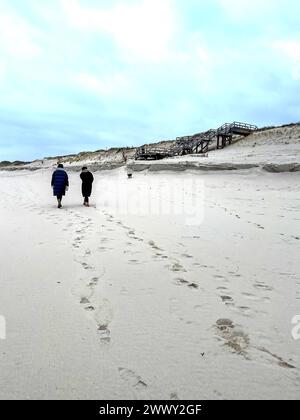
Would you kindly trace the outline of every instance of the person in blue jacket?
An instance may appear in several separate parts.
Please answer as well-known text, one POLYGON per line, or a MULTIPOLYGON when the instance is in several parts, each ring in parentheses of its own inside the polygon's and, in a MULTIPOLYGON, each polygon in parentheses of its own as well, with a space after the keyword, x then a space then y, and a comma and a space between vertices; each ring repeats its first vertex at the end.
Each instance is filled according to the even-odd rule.
POLYGON ((53 195, 57 197, 58 205, 58 209, 62 208, 62 197, 65 196, 66 190, 67 190, 69 186, 69 182, 68 175, 64 169, 63 165, 59 164, 57 168, 54 172, 52 176, 51 187, 52 185, 53 191, 53 195))

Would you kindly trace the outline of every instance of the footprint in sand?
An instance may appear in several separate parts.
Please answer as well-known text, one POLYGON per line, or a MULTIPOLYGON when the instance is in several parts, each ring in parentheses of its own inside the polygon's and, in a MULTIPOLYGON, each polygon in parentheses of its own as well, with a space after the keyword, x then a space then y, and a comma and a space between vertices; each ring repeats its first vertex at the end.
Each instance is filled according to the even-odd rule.
POLYGON ((97 277, 93 277, 95 278, 92 278, 88 285, 90 288, 94 288, 98 285, 99 281, 99 278, 97 277))
POLYGON ((98 333, 99 331, 100 341, 104 344, 109 344, 111 340, 110 333, 111 335, 110 329, 109 331, 108 325, 104 324, 98 324, 98 333))
POLYGON ((131 265, 137 265, 142 263, 138 260, 132 259, 133 260, 129 260, 128 263, 131 265))
POLYGON ((195 283, 191 283, 187 286, 191 289, 194 290, 198 290, 199 289, 199 285, 198 285, 195 283))
POLYGON ((169 267, 167 268, 170 268, 171 271, 176 272, 186 272, 186 271, 182 265, 178 263, 174 263, 171 267, 171 268, 169 267))
MULTIPOLYGON (((199 263, 193 263, 194 268, 195 267, 199 267, 203 268, 203 265, 199 263)), ((205 267, 204 266, 204 268, 205 268, 205 267)))
POLYGON ((260 300, 257 296, 250 293, 242 293, 242 297, 243 295, 247 300, 258 301, 260 300))
POLYGON ((85 307, 85 309, 87 312, 91 312, 95 311, 95 308, 92 306, 87 306, 89 307, 85 307))
POLYGON ((94 311, 95 309, 94 307, 90 305, 90 300, 86 297, 82 297, 80 301, 80 304, 85 306, 84 309, 88 312, 94 311))
POLYGON ((236 353, 243 356, 247 358, 247 350, 250 344, 250 340, 247 334, 246 334, 240 329, 235 326, 233 322, 229 319, 219 319, 216 323, 216 327, 218 334, 221 339, 225 341, 225 346, 229 347, 232 350, 236 353))
POLYGON ((85 305, 86 304, 90 304, 90 302, 88 298, 84 297, 82 297, 80 301, 80 304, 85 305))
POLYGON ((111 341, 111 333, 110 328, 109 328, 113 318, 113 311, 112 307, 110 303, 107 299, 104 299, 100 302, 99 302, 97 310, 94 317, 97 325, 98 333, 99 331, 100 341, 104 344, 109 344, 111 341))
POLYGON ((86 263, 81 263, 81 264, 85 271, 86 270, 93 270, 93 267, 89 265, 86 263))
POLYGON ((239 312, 240 312, 244 315, 249 316, 253 314, 253 313, 252 309, 246 306, 241 306, 237 308, 239 312))
POLYGON ((124 368, 119 368, 119 373, 122 380, 126 382, 129 386, 133 388, 133 390, 139 394, 144 394, 147 392, 148 386, 146 382, 142 380, 143 379, 134 372, 134 371, 124 368))
POLYGON ((176 280, 175 278, 175 282, 174 280, 175 285, 180 286, 188 285, 190 283, 186 280, 181 278, 177 278, 176 280))
POLYGON ((74 241, 80 243, 81 243, 82 239, 84 238, 82 237, 76 237, 74 241))
POLYGON ((134 240, 140 242, 144 242, 144 239, 138 237, 133 234, 129 233, 128 235, 131 240, 134 240))
POLYGON ((98 250, 99 252, 103 253, 107 251, 112 250, 111 248, 105 247, 99 247, 98 250))
POLYGON ((192 290, 197 290, 199 289, 199 285, 193 282, 194 283, 191 283, 188 281, 182 278, 177 278, 174 280, 174 284, 177 286, 186 286, 190 288, 192 290))
POLYGON ((224 276, 218 275, 214 275, 214 278, 217 279, 222 280, 226 280, 224 276))
POLYGON ((193 256, 188 254, 182 254, 182 257, 188 259, 193 259, 193 256))
POLYGON ((158 251, 164 251, 153 241, 149 241, 148 244, 150 247, 158 251))
POLYGON ((233 298, 227 295, 222 295, 221 298, 222 302, 228 306, 232 306, 234 305, 234 301, 233 298))
POLYGON ((259 290, 268 291, 273 291, 273 288, 269 286, 262 282, 258 282, 254 284, 253 287, 259 290))

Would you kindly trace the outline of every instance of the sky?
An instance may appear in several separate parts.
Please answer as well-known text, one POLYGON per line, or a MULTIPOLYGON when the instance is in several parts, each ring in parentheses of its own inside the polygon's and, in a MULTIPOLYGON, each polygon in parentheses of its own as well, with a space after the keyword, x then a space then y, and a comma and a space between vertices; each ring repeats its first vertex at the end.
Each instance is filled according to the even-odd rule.
POLYGON ((28 160, 113 147, 134 146, 161 140, 166 140, 218 127, 226 122, 241 121, 261 126, 300 122, 300 2, 296 0, 39 0, 0 0, 0 160, 28 160))

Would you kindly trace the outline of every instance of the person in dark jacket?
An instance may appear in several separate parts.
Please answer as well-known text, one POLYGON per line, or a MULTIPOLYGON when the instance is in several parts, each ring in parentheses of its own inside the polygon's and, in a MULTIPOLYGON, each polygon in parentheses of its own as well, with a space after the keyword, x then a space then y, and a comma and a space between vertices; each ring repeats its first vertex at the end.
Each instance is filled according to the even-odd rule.
POLYGON ((88 207, 89 207, 89 199, 91 195, 92 191, 92 185, 94 181, 94 177, 92 173, 89 171, 87 167, 83 167, 82 170, 82 174, 81 172, 80 177, 82 181, 82 194, 84 198, 84 205, 88 207))
POLYGON ((65 196, 66 190, 67 190, 69 186, 69 182, 68 175, 64 169, 63 165, 59 164, 57 168, 54 172, 52 176, 51 187, 52 185, 53 191, 53 195, 57 197, 58 205, 58 209, 62 208, 62 197, 65 196))

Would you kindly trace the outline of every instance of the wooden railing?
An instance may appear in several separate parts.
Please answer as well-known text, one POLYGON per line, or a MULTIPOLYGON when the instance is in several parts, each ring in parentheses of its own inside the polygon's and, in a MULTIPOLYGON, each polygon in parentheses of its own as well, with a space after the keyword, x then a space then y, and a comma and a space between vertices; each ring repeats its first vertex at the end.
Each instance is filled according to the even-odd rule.
POLYGON ((227 123, 216 129, 209 130, 203 133, 197 134, 190 136, 178 137, 175 144, 169 148, 145 146, 138 149, 135 156, 135 160, 142 159, 163 159, 161 158, 197 153, 206 153, 209 149, 210 144, 215 138, 222 137, 228 137, 232 139, 232 135, 241 135, 246 136, 257 130, 258 126, 240 122, 234 122, 232 123, 227 123))

